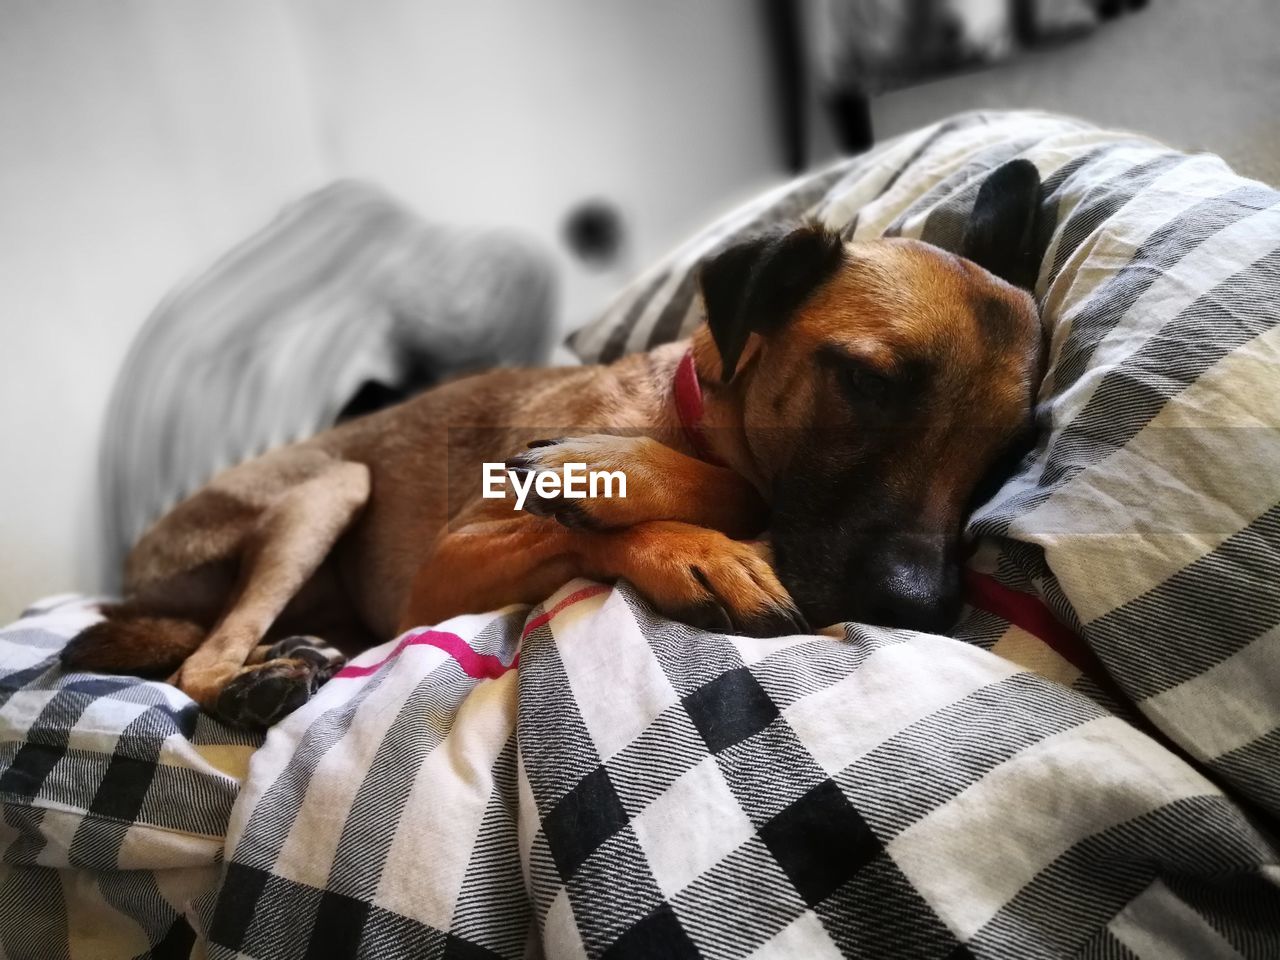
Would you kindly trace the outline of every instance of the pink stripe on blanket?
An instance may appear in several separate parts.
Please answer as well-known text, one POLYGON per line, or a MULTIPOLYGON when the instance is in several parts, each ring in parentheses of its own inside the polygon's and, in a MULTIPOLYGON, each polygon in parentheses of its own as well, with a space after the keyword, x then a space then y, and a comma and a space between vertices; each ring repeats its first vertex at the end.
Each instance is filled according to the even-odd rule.
MULTIPOLYGON (((518 652, 511 664, 505 664, 496 656, 478 652, 459 636, 449 632, 427 629, 406 634, 391 653, 373 664, 359 666, 353 665, 345 667, 336 674, 335 678, 352 678, 370 676, 388 662, 398 657, 407 647, 419 645, 436 647, 450 656, 468 676, 477 679, 495 679, 518 666, 518 652)), ((522 632, 521 641, 531 632, 549 621, 570 605, 607 591, 609 587, 602 585, 594 585, 574 592, 552 608, 529 621, 522 632)))
POLYGON ((1092 649, 1068 627, 1056 618, 1046 605, 1037 597, 1014 590, 1001 584, 992 577, 966 569, 965 576, 968 602, 973 606, 999 616, 1038 638, 1076 668, 1112 693, 1124 696, 1110 680, 1102 663, 1092 649))
POLYGON ((495 655, 478 653, 461 637, 453 633, 428 629, 420 632, 412 632, 403 637, 390 654, 373 664, 362 666, 347 666, 336 674, 336 678, 348 678, 368 676, 390 661, 400 656, 403 651, 411 646, 430 646, 438 648, 455 660, 467 675, 476 679, 495 679, 516 666, 515 662, 506 665, 495 655))
POLYGON ((522 632, 521 637, 522 641, 533 631, 546 624, 566 608, 581 601, 608 591, 610 587, 600 584, 594 584, 574 592, 554 606, 551 610, 546 611, 528 622, 522 632))

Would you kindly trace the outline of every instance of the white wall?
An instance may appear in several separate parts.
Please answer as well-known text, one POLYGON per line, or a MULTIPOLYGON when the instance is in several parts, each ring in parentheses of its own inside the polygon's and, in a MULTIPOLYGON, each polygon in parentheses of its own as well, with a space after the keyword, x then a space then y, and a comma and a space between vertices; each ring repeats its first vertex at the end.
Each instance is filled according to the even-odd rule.
MULTIPOLYGON (((779 175, 767 69, 753 5, 734 0, 538 0, 473 0, 451 3, 416 0, 6 0, 0 7, 0 622, 44 593, 95 589, 97 437, 112 378, 133 333, 166 290, 266 220, 282 203, 337 176, 375 178, 431 219, 520 226, 555 244, 563 213, 577 200, 601 194, 622 206, 631 226, 630 266, 639 268, 717 211, 779 175)), ((563 259, 565 318, 578 323, 620 281, 620 272, 593 278, 563 259)))
MULTIPOLYGON (((638 268, 729 202, 752 191, 775 173, 771 89, 755 5, 737 0, 643 0, 470 0, 458 3, 386 0, 364 5, 349 0, 295 0, 294 7, 323 124, 323 145, 340 170, 388 184, 427 217, 519 225, 556 242, 559 222, 572 203, 599 194, 621 205, 632 230, 631 268, 638 268)), ((567 318, 578 320, 619 277, 594 285, 588 276, 573 275, 565 291, 567 318)))
POLYGON ((326 176, 286 7, 271 3, 67 2, 63 0, 8 0, 0 9, 0 359, 0 620, 10 619, 25 603, 50 592, 94 589, 96 529, 94 485, 98 432, 112 377, 133 332, 168 287, 268 216, 284 197, 323 182, 326 176))

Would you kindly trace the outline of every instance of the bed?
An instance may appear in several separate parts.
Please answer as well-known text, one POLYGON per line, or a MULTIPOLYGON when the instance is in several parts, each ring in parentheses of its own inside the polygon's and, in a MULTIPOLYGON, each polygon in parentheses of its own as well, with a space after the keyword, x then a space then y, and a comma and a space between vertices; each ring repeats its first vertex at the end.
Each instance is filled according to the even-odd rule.
POLYGON ((570 344, 584 361, 606 360, 679 337, 698 322, 695 265, 729 239, 798 216, 815 217, 852 238, 902 234, 955 249, 984 174, 1014 156, 1034 161, 1045 182, 1037 289, 1051 352, 1037 410, 1039 441, 1006 485, 972 516, 966 611, 950 637, 846 624, 815 635, 762 640, 708 634, 661 618, 628 588, 573 581, 543 603, 425 625, 358 657, 264 739, 222 726, 163 683, 58 672, 58 647, 97 615, 88 598, 52 598, 0 633, 0 947, 6 957, 985 957, 1280 957, 1280 473, 1275 429, 1280 423, 1280 192, 1234 175, 1221 161, 1053 115, 965 113, 785 185, 724 216, 642 276, 570 344))

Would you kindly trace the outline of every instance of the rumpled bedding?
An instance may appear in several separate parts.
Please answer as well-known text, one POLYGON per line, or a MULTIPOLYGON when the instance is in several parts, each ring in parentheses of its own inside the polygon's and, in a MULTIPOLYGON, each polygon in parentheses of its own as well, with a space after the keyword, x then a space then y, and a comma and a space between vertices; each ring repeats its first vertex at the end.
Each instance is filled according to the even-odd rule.
POLYGON ((659 618, 629 589, 575 581, 535 609, 519 607, 417 630, 357 658, 302 709, 272 730, 256 753, 164 684, 61 676, 53 662, 58 646, 93 614, 75 601, 0 633, 4 664, 26 663, 3 677, 5 848, 0 903, 6 957, 291 957, 1173 957, 1275 956, 1280 947, 1277 851, 1239 805, 1157 739, 1059 683, 958 639, 849 625, 834 634, 765 640, 717 636, 659 618))

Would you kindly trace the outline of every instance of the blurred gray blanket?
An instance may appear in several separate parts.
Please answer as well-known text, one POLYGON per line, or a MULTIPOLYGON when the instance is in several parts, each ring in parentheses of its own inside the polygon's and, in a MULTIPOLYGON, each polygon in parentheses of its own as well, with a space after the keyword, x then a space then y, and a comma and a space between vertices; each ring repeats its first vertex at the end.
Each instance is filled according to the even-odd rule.
POLYGON ((116 588, 124 554, 153 521, 219 470, 326 428, 373 390, 374 402, 418 390, 453 372, 505 364, 535 364, 546 361, 552 340, 553 269, 542 250, 506 232, 467 230, 428 224, 368 184, 340 182, 302 199, 192 282, 182 285, 163 302, 140 330, 120 371, 106 417, 101 450, 104 571, 108 588, 116 588))

